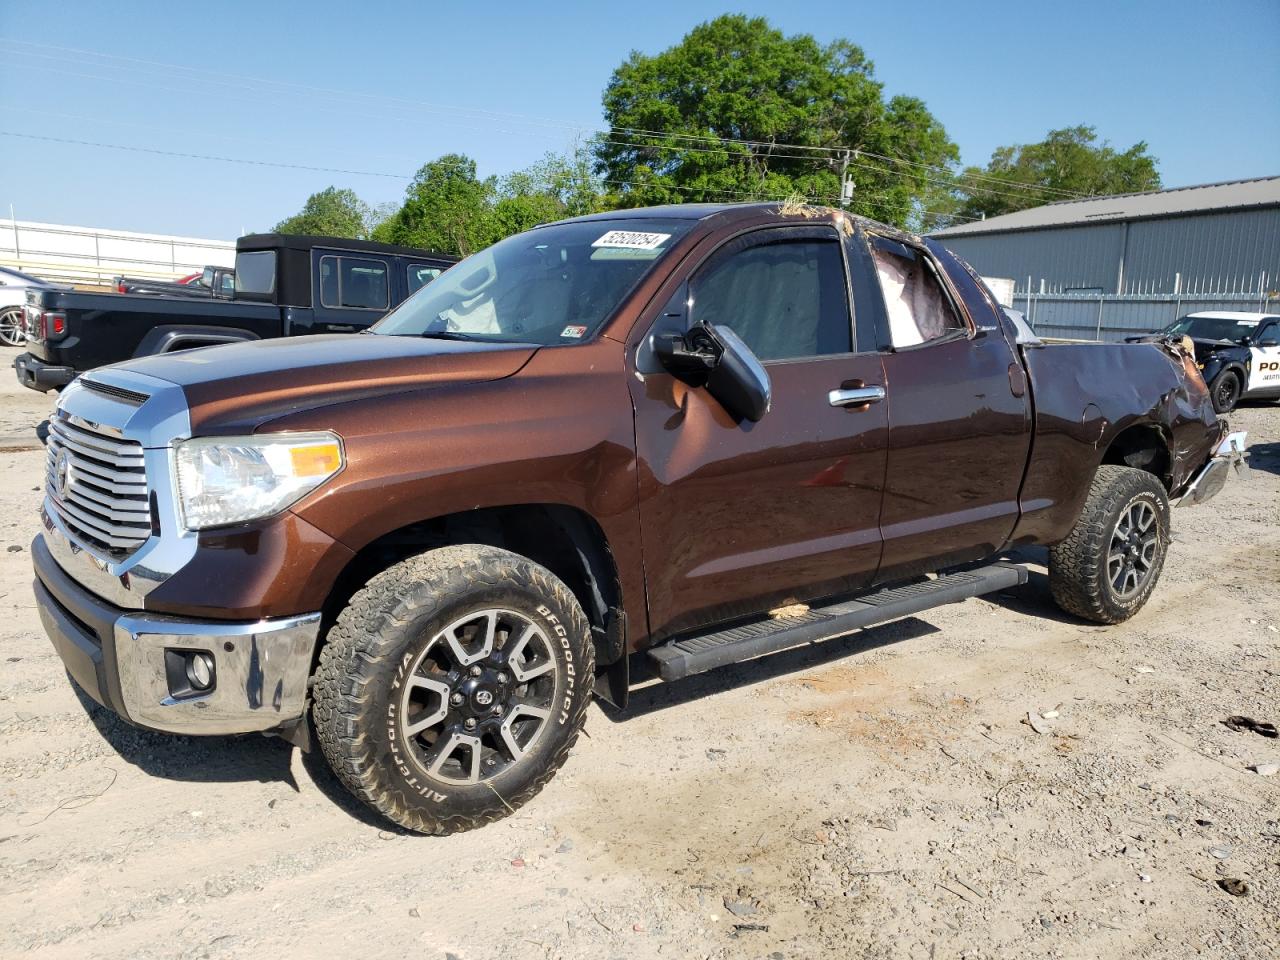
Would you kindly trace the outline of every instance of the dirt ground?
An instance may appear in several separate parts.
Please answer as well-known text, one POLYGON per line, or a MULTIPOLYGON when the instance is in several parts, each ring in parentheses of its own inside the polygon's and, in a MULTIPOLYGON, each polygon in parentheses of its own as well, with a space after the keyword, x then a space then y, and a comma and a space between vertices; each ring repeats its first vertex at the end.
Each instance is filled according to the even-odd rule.
POLYGON ((0 955, 41 957, 303 957, 352 953, 371 958, 959 958, 1260 958, 1280 955, 1280 779, 1252 772, 1251 764, 1280 761, 1280 741, 1229 729, 1219 721, 1235 713, 1280 723, 1280 406, 1249 406, 1231 417, 1253 443, 1252 474, 1205 507, 1175 511, 1176 540, 1155 598, 1135 620, 1113 629, 1084 625, 1051 606, 1039 554, 1028 586, 682 683, 641 688, 622 718, 593 706, 584 737, 560 774, 536 800, 507 820, 469 834, 434 840, 395 833, 349 801, 318 759, 269 738, 195 740, 142 733, 81 705, 41 629, 31 600, 28 544, 35 532, 43 454, 31 431, 50 402, 16 386, 4 351, 0 378, 0 955), (1057 708, 1038 734, 1023 718, 1057 708), (1219 887, 1229 877, 1248 884, 1242 897, 1219 887))

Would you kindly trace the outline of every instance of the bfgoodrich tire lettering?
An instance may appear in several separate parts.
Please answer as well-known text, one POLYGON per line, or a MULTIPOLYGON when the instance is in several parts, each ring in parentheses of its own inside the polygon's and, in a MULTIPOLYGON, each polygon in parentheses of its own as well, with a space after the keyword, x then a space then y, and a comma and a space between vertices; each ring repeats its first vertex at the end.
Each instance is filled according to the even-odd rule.
POLYGON ((584 722, 594 674, 594 650, 586 617, 570 590, 548 570, 517 554, 489 546, 463 545, 432 550, 392 566, 357 591, 328 634, 314 683, 313 719, 321 750, 339 778, 355 795, 392 821, 417 833, 444 834, 470 829, 506 816, 533 797, 562 765, 584 722))
POLYGON ((1049 581, 1054 601, 1067 612, 1100 623, 1119 623, 1131 617, 1145 604, 1159 578, 1169 544, 1169 504, 1164 486, 1149 472, 1127 467, 1104 465, 1097 470, 1081 514, 1068 537, 1049 549, 1049 581))

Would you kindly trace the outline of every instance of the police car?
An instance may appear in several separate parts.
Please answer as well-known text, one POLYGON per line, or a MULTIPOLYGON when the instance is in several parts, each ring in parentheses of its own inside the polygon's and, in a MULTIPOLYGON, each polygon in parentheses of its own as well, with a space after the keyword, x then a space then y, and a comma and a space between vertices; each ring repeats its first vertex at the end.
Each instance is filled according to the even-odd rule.
POLYGON ((1241 399, 1280 399, 1280 314, 1221 311, 1207 311, 1189 314, 1162 331, 1160 336, 1188 336, 1194 344, 1197 362, 1209 387, 1214 408, 1219 413, 1230 412, 1241 399))

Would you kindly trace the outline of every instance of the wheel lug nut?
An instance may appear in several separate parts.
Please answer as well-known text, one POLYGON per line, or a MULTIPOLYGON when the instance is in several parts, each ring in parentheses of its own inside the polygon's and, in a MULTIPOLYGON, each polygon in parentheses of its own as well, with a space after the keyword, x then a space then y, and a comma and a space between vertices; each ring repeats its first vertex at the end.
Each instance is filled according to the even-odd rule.
POLYGON ((491 757, 486 759, 485 766, 492 767, 496 765, 496 760, 491 757))
POLYGON ((499 683, 506 683, 508 679, 506 672, 498 672, 497 678, 499 683))
POLYGON ((482 668, 478 665, 475 665, 470 668, 470 674, 472 677, 476 677, 480 676, 482 672, 482 668))
POLYGON ((474 729, 476 725, 476 720, 473 718, 469 718, 464 721, 464 726, 468 729, 474 729))
POLYGON ((493 715, 501 715, 502 711, 502 707, 498 705, 495 705, 492 710, 493 715))
POLYGON ((460 693, 454 693, 450 698, 450 703, 455 706, 463 704, 464 699, 463 695, 460 693))

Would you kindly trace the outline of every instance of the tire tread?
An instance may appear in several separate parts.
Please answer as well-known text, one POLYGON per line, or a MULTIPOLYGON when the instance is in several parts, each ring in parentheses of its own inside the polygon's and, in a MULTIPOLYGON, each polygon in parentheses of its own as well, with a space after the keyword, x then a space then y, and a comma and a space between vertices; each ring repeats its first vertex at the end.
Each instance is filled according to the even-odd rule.
POLYGON ((569 588, 550 572, 525 558, 500 548, 480 545, 456 545, 434 549, 404 560, 379 573, 355 593, 330 630, 314 677, 312 716, 319 747, 342 783, 357 797, 394 822, 415 832, 442 835, 469 830, 505 817, 537 794, 562 766, 580 734, 591 698, 589 690, 576 696, 568 733, 536 778, 515 796, 501 796, 494 790, 495 805, 479 814, 430 817, 403 802, 397 791, 388 788, 378 773, 374 746, 367 733, 377 672, 393 657, 414 612, 435 604, 441 596, 457 596, 478 587, 512 586, 531 587, 556 601, 571 617, 565 628, 582 641, 575 650, 584 683, 594 676, 594 649, 586 617, 569 588))
POLYGON ((1097 623, 1114 624, 1128 619, 1145 603, 1158 580, 1163 563, 1163 549, 1152 578, 1133 603, 1121 605, 1110 597, 1104 584, 1106 560, 1110 545, 1112 529, 1121 508, 1136 495, 1145 492, 1156 494, 1158 522, 1166 544, 1168 533, 1168 503, 1164 487, 1152 474, 1136 468, 1105 464, 1097 469, 1080 516, 1068 536, 1049 549, 1049 585, 1054 602, 1066 612, 1097 623))

